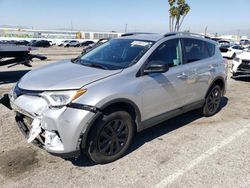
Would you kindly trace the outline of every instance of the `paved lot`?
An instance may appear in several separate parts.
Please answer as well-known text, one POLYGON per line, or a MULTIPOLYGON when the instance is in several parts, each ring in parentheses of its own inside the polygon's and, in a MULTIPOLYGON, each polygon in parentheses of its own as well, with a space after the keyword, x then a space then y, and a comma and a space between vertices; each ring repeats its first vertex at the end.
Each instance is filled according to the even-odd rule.
MULTIPOLYGON (((215 116, 210 118, 205 118, 200 116, 195 112, 191 112, 170 120, 136 135, 132 146, 126 156, 119 160, 110 164, 104 165, 95 165, 83 156, 77 160, 66 160, 52 156, 44 151, 32 145, 28 144, 16 126, 13 113, 0 104, 0 187, 195 187, 199 188, 204 187, 239 187, 250 188, 250 80, 244 80, 236 81, 229 78, 228 83, 228 90, 226 96, 223 100, 221 111, 215 116)), ((0 67, 0 94, 7 92, 10 88, 22 75, 26 73, 29 69, 22 66, 19 66, 8 69, 5 67, 0 67)), ((80 53, 80 49, 72 49, 55 48, 51 49, 42 49, 37 52, 48 55, 48 61, 33 62, 34 67, 38 67, 55 61, 61 59, 72 58, 76 56, 80 53)))

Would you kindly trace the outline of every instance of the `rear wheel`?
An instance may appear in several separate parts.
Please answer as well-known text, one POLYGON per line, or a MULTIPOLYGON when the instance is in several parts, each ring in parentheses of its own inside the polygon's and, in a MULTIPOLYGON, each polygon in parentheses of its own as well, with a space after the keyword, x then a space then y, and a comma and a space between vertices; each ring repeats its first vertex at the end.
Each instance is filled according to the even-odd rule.
POLYGON ((201 110, 202 114, 207 117, 212 116, 218 112, 219 111, 222 95, 222 90, 220 86, 219 85, 215 85, 210 89, 206 98, 205 103, 202 109, 201 110))
POLYGON ((129 113, 121 110, 111 111, 104 113, 104 115, 96 121, 91 131, 89 136, 88 143, 87 153, 90 159, 97 163, 101 163, 102 164, 111 162, 123 156, 127 149, 130 145, 133 137, 134 131, 134 124, 132 119, 129 113))

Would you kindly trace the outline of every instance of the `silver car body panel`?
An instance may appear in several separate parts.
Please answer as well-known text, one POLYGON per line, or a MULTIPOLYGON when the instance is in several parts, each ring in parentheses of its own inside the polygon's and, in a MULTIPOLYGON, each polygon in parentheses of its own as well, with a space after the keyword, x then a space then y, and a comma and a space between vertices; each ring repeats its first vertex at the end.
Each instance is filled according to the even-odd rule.
POLYGON ((67 90, 78 89, 83 86, 101 79, 112 75, 121 72, 121 70, 105 70, 94 68, 88 67, 81 65, 72 63, 69 59, 64 61, 48 65, 41 68, 37 68, 29 72, 23 77, 19 83, 19 87, 26 90, 38 90, 43 91, 54 90, 52 91, 59 90, 67 90))

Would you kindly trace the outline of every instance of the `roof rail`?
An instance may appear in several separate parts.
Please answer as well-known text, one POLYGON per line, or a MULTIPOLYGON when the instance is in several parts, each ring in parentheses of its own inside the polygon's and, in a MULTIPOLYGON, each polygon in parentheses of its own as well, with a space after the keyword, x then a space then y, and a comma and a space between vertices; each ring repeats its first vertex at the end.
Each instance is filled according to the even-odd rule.
POLYGON ((195 33, 185 32, 170 32, 164 35, 164 37, 167 37, 177 35, 186 35, 193 36, 197 36, 209 39, 211 39, 211 38, 205 35, 195 33))
POLYGON ((156 34, 154 33, 140 32, 132 32, 130 33, 126 33, 121 35, 121 37, 130 36, 142 34, 156 34))

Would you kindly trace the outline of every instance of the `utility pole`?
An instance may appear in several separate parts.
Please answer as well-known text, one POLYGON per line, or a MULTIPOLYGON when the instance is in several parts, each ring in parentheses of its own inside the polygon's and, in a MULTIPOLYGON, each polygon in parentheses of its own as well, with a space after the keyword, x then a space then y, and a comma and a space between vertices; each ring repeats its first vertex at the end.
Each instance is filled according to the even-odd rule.
POLYGON ((240 30, 237 30, 237 40, 240 40, 240 30))
POLYGON ((127 33, 127 25, 129 24, 125 24, 125 33, 127 33))
POLYGON ((205 28, 205 36, 207 36, 207 25, 205 28))
POLYGON ((73 30, 73 26, 72 21, 70 22, 71 28, 71 33, 73 30))

